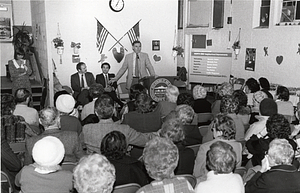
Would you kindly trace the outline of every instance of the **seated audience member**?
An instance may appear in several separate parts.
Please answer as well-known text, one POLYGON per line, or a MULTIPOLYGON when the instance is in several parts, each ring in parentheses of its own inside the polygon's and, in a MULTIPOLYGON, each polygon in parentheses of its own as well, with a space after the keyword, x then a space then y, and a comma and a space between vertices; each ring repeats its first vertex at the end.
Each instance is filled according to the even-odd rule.
POLYGON ((229 193, 227 192, 234 193, 244 193, 244 187, 242 179, 239 174, 234 174, 233 171, 235 168, 236 154, 232 146, 226 143, 227 142, 217 141, 211 145, 207 153, 207 159, 206 163, 209 170, 207 174, 207 180, 198 184, 195 189, 195 193, 229 193))
POLYGON ((239 103, 238 106, 238 110, 237 115, 242 121, 246 132, 249 127, 249 123, 250 115, 251 110, 250 109, 247 105, 247 101, 248 99, 246 94, 241 90, 235 90, 232 95, 233 97, 237 99, 239 103))
POLYGON ((158 108, 160 112, 161 116, 162 119, 167 116, 170 112, 176 108, 177 104, 176 105, 178 94, 179 96, 179 89, 175 86, 173 85, 171 85, 167 87, 165 95, 165 100, 163 101, 158 102, 158 108))
POLYGON ((289 122, 285 118, 283 115, 279 114, 272 114, 268 119, 266 123, 267 134, 259 139, 256 135, 252 135, 250 139, 246 142, 246 146, 249 152, 253 155, 251 159, 253 167, 254 166, 261 165, 261 162, 265 155, 265 152, 267 152, 269 147, 269 143, 274 139, 276 138, 283 139, 287 139, 292 146, 295 151, 297 147, 297 143, 293 140, 288 138, 290 137, 291 131, 289 122))
POLYGON ((181 120, 177 118, 171 118, 173 119, 166 120, 163 124, 161 129, 159 132, 160 136, 164 138, 167 138, 173 141, 173 143, 177 146, 179 153, 179 159, 178 164, 174 172, 175 172, 176 175, 183 174, 191 174, 193 173, 194 163, 194 152, 192 149, 188 148, 184 145, 184 141, 183 141, 185 137, 184 130, 181 120))
POLYGON ((59 112, 53 107, 48 107, 43 109, 42 109, 39 114, 39 120, 42 126, 44 127, 45 131, 41 134, 37 136, 31 137, 26 139, 25 165, 31 164, 32 162, 32 150, 34 146, 35 143, 39 140, 47 136, 52 136, 56 137, 64 144, 65 152, 65 156, 64 161, 77 162, 84 154, 79 138, 77 133, 73 131, 68 131, 60 130, 59 126, 60 124, 60 119, 59 112))
POLYGON ((286 193, 290 193, 299 192, 300 188, 300 173, 297 168, 292 165, 292 162, 294 158, 294 150, 290 143, 285 139, 275 139, 270 142, 268 151, 266 155, 262 161, 262 166, 261 170, 254 175, 247 183, 245 187, 245 193, 262 193, 267 192, 286 193))
POLYGON ((259 107, 260 116, 255 116, 257 117, 259 121, 252 124, 248 130, 245 135, 245 139, 246 141, 249 140, 252 135, 256 135, 259 139, 267 134, 266 123, 269 117, 275 114, 277 114, 277 105, 275 101, 273 99, 265 98, 260 102, 259 107))
POLYGON ((189 182, 183 177, 177 177, 174 175, 174 171, 177 166, 179 156, 177 147, 173 143, 170 139, 161 138, 157 137, 147 143, 144 149, 143 155, 143 159, 145 164, 146 169, 150 177, 154 179, 154 181, 138 190, 137 193, 155 193, 153 192, 167 193, 171 192, 176 193, 183 193, 194 192, 194 191, 189 182))
POLYGON ((294 108, 292 102, 289 101, 289 97, 290 97, 289 91, 286 87, 282 86, 278 86, 276 92, 275 96, 277 105, 278 107, 278 113, 283 115, 294 116, 294 108))
POLYGON ((112 131, 106 135, 103 139, 101 143, 101 154, 105 156, 110 162, 110 163, 114 165, 116 172, 116 180, 113 186, 116 186, 131 183, 137 183, 141 186, 148 184, 148 177, 143 169, 143 166, 141 162, 131 157, 126 155, 127 147, 126 139, 124 134, 119 131, 112 131))
POLYGON ((262 91, 258 91, 254 93, 253 94, 252 98, 253 102, 252 101, 253 107, 252 105, 251 110, 249 124, 252 124, 258 121, 259 120, 255 117, 259 115, 259 109, 260 103, 263 99, 268 98, 266 93, 265 93, 262 91))
POLYGON ((242 156, 242 145, 234 139, 236 130, 234 120, 230 117, 224 114, 218 114, 215 118, 212 123, 212 128, 213 132, 214 140, 205 143, 200 145, 195 162, 194 171, 194 176, 198 178, 197 181, 202 181, 206 180, 207 169, 206 166, 206 156, 210 146, 215 142, 220 141, 226 142, 232 146, 235 152, 237 157, 236 161, 236 165, 237 167, 241 166, 242 156))
POLYGON ((129 100, 126 104, 127 108, 127 112, 125 113, 129 112, 137 110, 136 109, 135 100, 136 100, 138 95, 141 93, 147 94, 147 90, 143 85, 139 84, 135 84, 130 87, 129 96, 130 102, 129 100))
POLYGON ((143 147, 146 143, 152 136, 152 134, 140 133, 131 128, 127 125, 117 123, 112 120, 112 117, 114 113, 115 108, 114 107, 114 102, 108 95, 104 94, 98 98, 95 102, 95 112, 98 117, 100 121, 97 123, 84 125, 81 136, 87 148, 87 152, 91 153, 95 152, 100 153, 100 148, 101 142, 104 136, 108 133, 115 130, 122 132, 126 136, 127 144, 129 144, 143 147))
POLYGON ((220 109, 221 102, 221 98, 226 95, 232 95, 233 91, 233 87, 230 83, 226 82, 223 83, 218 87, 216 95, 216 101, 212 104, 211 109, 212 109, 211 111, 214 116, 215 116, 219 113, 221 112, 220 109))
POLYGON ((203 87, 199 85, 196 85, 193 89, 193 96, 195 101, 194 104, 194 109, 195 113, 211 113, 211 103, 206 100, 207 92, 207 90, 203 87))
POLYGON ((74 186, 78 193, 110 193, 113 189, 113 185, 115 181, 115 169, 113 165, 109 162, 105 156, 97 154, 92 154, 82 158, 74 169, 73 175, 74 179, 74 186))
POLYGON ((260 90, 260 88, 259 84, 256 79, 252 78, 250 78, 245 82, 244 91, 247 95, 248 99, 248 104, 246 105, 252 106, 253 104, 253 93, 254 93, 260 90))
POLYGON ((183 104, 191 106, 193 109, 194 105, 194 101, 195 102, 192 94, 188 93, 181 93, 178 95, 177 102, 176 101, 177 105, 183 105, 183 104))
POLYGON ((194 111, 191 106, 185 105, 178 105, 175 110, 176 114, 176 118, 177 116, 181 121, 183 125, 185 137, 184 139, 184 143, 186 146, 190 145, 201 144, 202 142, 202 136, 199 131, 197 124, 194 124, 192 123, 195 117, 196 117, 194 111))
POLYGON ((39 135, 41 131, 38 127, 28 125, 23 117, 18 115, 13 115, 13 112, 15 108, 15 100, 12 94, 2 93, 1 96, 1 133, 7 142, 7 143, 23 141, 25 138, 25 136, 29 136, 27 137, 39 135))
POLYGON ((104 89, 102 85, 100 84, 94 84, 90 86, 89 90, 89 94, 93 100, 84 106, 81 113, 81 120, 84 120, 88 115, 96 113, 94 111, 94 106, 95 102, 99 96, 100 97, 104 92, 104 89))
POLYGON ((126 124, 137 131, 144 133, 150 132, 154 132, 158 131, 161 127, 161 117, 158 108, 152 108, 151 104, 152 100, 148 94, 146 94, 142 93, 138 95, 136 100, 135 101, 136 107, 136 111, 132 111, 124 115, 123 124, 126 124))
POLYGON ((15 184, 21 188, 21 192, 37 192, 44 193, 55 192, 68 193, 72 190, 73 186, 72 181, 72 173, 69 171, 63 171, 59 165, 62 161, 64 157, 65 153, 64 144, 57 138, 52 136, 48 136, 38 140, 34 145, 32 149, 32 155, 35 162, 31 165, 25 166, 23 168, 17 175, 15 180, 15 184))
POLYGON ((37 110, 33 108, 28 106, 32 99, 32 97, 31 92, 24 88, 19 88, 21 89, 17 89, 15 93, 15 100, 16 104, 15 109, 13 112, 14 115, 18 115, 23 117, 28 124, 34 126, 39 126, 38 115, 38 114, 37 110))
POLYGON ((235 138, 236 140, 243 141, 244 139, 245 130, 244 125, 242 121, 242 119, 237 116, 238 109, 238 105, 239 103, 237 99, 232 96, 227 96, 229 95, 225 96, 221 99, 221 103, 220 107, 221 109, 221 113, 226 114, 233 119, 235 123, 236 133, 235 138))
POLYGON ((273 99, 273 95, 269 92, 270 90, 270 84, 267 78, 263 77, 262 77, 260 78, 259 79, 259 83, 261 87, 261 91, 265 92, 267 94, 268 98, 273 99))
POLYGON ((123 103, 117 96, 116 92, 115 91, 117 88, 117 83, 116 81, 110 84, 109 83, 110 80, 115 77, 115 74, 111 73, 108 73, 111 67, 109 63, 106 62, 101 64, 102 73, 97 75, 96 76, 96 83, 98 83, 102 85, 104 89, 105 92, 104 93, 110 96, 113 100, 119 104, 121 108, 122 108, 124 104, 123 103))
POLYGON ((56 101, 56 107, 60 114, 60 129, 64 131, 73 131, 77 132, 78 136, 81 133, 82 129, 81 123, 80 122, 78 118, 70 114, 77 110, 73 108, 75 107, 75 101, 73 97, 71 95, 67 94, 63 94, 58 97, 56 101))

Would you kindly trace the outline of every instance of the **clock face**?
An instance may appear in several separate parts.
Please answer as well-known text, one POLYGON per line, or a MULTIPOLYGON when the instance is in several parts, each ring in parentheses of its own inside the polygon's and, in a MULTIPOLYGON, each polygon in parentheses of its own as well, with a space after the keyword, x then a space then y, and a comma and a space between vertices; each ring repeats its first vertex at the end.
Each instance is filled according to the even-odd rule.
POLYGON ((119 11, 123 10, 124 6, 124 0, 110 0, 109 3, 110 8, 114 11, 117 12, 121 12, 119 11))

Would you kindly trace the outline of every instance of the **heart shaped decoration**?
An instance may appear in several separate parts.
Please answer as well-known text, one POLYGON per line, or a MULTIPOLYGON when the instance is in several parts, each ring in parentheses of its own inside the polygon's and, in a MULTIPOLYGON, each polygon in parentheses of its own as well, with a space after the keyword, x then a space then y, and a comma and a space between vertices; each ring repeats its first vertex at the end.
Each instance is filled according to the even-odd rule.
POLYGON ((281 64, 283 60, 283 56, 277 56, 276 58, 276 62, 280 65, 281 64))
POLYGON ((123 59, 124 57, 124 49, 122 46, 120 49, 120 53, 119 51, 118 53, 116 48, 113 48, 112 52, 113 52, 114 57, 119 64, 123 59))
POLYGON ((153 57, 154 61, 157 62, 161 60, 161 56, 157 56, 156 53, 153 57))

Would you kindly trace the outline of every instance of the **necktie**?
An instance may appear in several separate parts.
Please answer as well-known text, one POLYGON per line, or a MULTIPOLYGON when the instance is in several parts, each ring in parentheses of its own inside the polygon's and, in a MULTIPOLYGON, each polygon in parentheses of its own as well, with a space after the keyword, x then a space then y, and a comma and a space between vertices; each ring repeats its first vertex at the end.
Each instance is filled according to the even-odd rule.
POLYGON ((139 71, 138 64, 139 58, 138 54, 136 54, 136 58, 135 67, 135 76, 138 77, 139 77, 139 71))
POLYGON ((108 80, 109 82, 108 78, 108 75, 106 73, 105 75, 106 87, 108 86, 108 80))
POLYGON ((81 78, 81 87, 84 88, 85 87, 84 84, 84 78, 82 73, 81 78))

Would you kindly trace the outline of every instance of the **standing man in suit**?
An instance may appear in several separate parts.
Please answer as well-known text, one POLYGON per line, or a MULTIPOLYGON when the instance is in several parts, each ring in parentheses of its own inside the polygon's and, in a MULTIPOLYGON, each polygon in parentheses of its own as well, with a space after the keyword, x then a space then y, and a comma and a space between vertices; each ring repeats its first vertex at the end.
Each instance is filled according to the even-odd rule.
POLYGON ((110 80, 115 77, 115 74, 109 73, 108 73, 110 69, 110 64, 108 63, 104 63, 101 65, 102 73, 97 75, 96 76, 96 83, 98 83, 102 85, 104 89, 105 92, 104 93, 110 96, 113 100, 119 104, 121 108, 122 108, 124 104, 121 101, 117 96, 115 90, 117 87, 117 82, 109 83, 110 80))
POLYGON ((155 76, 155 72, 153 67, 150 61, 148 54, 146 53, 141 52, 141 42, 139 41, 134 41, 132 44, 133 53, 127 54, 125 57, 124 63, 118 72, 115 78, 111 79, 111 83, 112 82, 119 80, 126 71, 127 70, 129 71, 128 72, 126 80, 126 89, 130 89, 131 85, 138 83, 138 80, 149 75, 150 72, 150 76, 155 76), (147 71, 148 69, 149 73, 147 71))
POLYGON ((95 79, 93 74, 91 72, 87 72, 87 67, 85 63, 83 62, 79 62, 76 66, 76 68, 78 72, 72 75, 71 76, 71 86, 74 92, 73 97, 82 105, 84 105, 90 101, 86 100, 84 99, 88 97, 88 90, 91 85, 95 83, 95 79), (78 96, 81 95, 81 97, 78 96))

